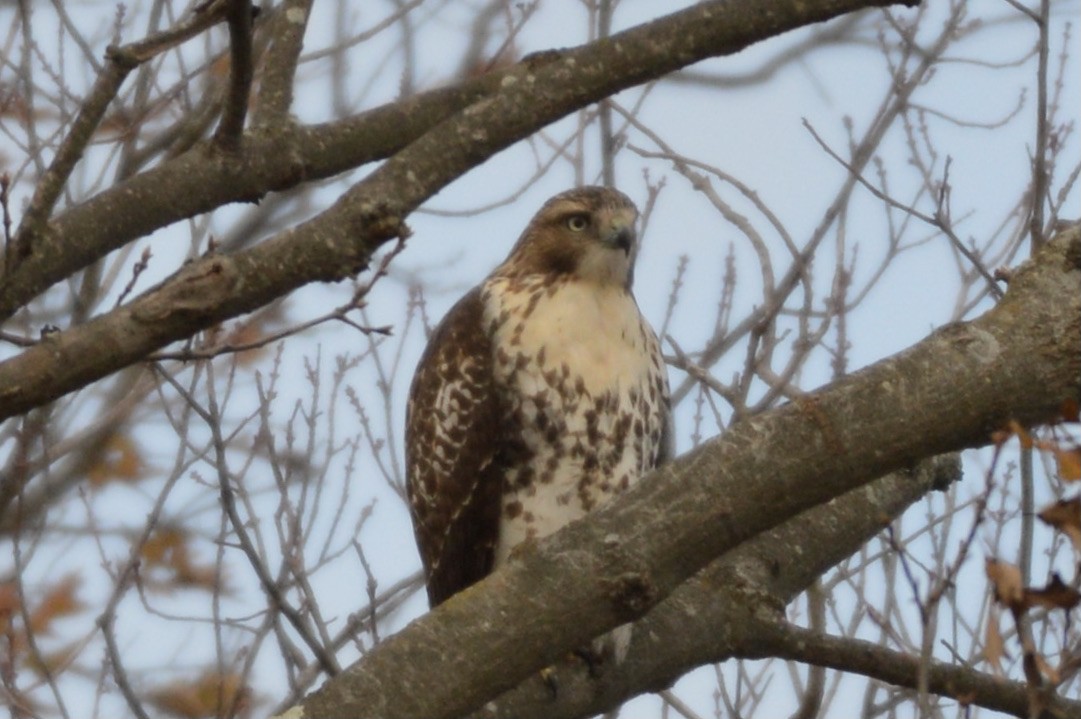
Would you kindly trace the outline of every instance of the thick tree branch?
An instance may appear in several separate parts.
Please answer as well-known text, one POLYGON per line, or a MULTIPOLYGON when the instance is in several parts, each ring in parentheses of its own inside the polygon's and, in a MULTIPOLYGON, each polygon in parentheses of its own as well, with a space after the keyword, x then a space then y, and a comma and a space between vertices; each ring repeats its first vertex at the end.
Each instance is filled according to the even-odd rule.
POLYGON ((451 88, 442 89, 372 110, 345 121, 305 129, 287 125, 248 134, 240 152, 227 155, 202 146, 113 187, 55 217, 34 239, 33 252, 19 263, 17 271, 6 274, 0 284, 0 321, 5 320, 46 288, 134 240, 177 221, 235 202, 256 202, 269 191, 289 189, 303 182, 322 179, 393 154, 438 122, 483 96, 498 79, 485 77, 451 88))
MULTIPOLYGON (((387 157, 428 131, 417 150, 353 189, 352 211, 336 234, 344 237, 330 263, 340 269, 329 274, 324 267, 312 268, 291 280, 279 276, 278 295, 306 282, 340 278, 348 268, 360 267, 385 234, 366 230, 368 212, 357 205, 392 205, 399 220, 459 176, 513 143, 585 105, 706 58, 735 53, 753 43, 793 29, 867 7, 900 4, 889 0, 831 0, 774 2, 766 5, 750 0, 735 2, 714 0, 577 48, 529 57, 508 70, 366 113, 353 121, 310 129, 271 128, 245 139, 245 151, 229 157, 201 148, 137 177, 63 214, 45 228, 17 273, 6 277, 0 288, 0 321, 6 318, 41 291, 131 240, 181 219, 233 202, 257 199, 269 191, 284 189, 387 157), (461 113, 439 127, 435 126, 453 113, 461 113)), ((236 313, 236 309, 207 322, 212 324, 236 313)), ((311 236, 296 236, 293 241, 308 242, 311 236)), ((242 303, 248 310, 259 304, 242 303)))
POLYGON ((1064 401, 1081 397, 1081 232, 1075 225, 1014 274, 1007 296, 992 310, 974 321, 944 328, 917 345, 786 406, 737 423, 727 433, 662 468, 618 500, 516 556, 507 566, 410 625, 307 699, 299 712, 305 716, 454 717, 475 709, 561 657, 584 640, 646 613, 705 565, 749 539, 806 510, 929 455, 986 443, 991 432, 1011 419, 1030 424, 1055 418, 1064 401))
POLYGON ((782 608, 828 569, 857 550, 886 524, 931 489, 943 489, 961 476, 958 456, 948 455, 923 462, 915 471, 894 473, 807 512, 739 546, 687 581, 634 625, 632 648, 627 662, 594 678, 580 662, 563 662, 557 669, 558 701, 553 701, 550 687, 537 675, 477 712, 477 718, 538 719, 566 719, 600 713, 643 691, 668 686, 691 668, 736 657, 755 658, 765 655, 759 635, 764 631, 774 634, 779 623, 783 623, 782 608))
MULTIPOLYGON (((897 472, 812 509, 739 546, 690 579, 635 624, 632 649, 627 663, 596 678, 579 661, 563 662, 557 667, 558 699, 553 701, 550 685, 536 675, 476 713, 475 719, 569 719, 601 713, 644 691, 668 686, 691 668, 735 658, 750 659, 770 657, 793 660, 853 672, 902 687, 915 688, 920 658, 858 640, 824 635, 785 623, 781 609, 828 569, 855 551, 912 503, 934 488, 940 490, 960 478, 959 457, 949 454, 922 463, 913 472, 897 472)), ((929 672, 932 691, 960 702, 1027 717, 1030 690, 1023 682, 1013 682, 965 668, 934 662, 929 672)), ((1081 711, 1081 702, 1049 697, 1064 717, 1081 711)))

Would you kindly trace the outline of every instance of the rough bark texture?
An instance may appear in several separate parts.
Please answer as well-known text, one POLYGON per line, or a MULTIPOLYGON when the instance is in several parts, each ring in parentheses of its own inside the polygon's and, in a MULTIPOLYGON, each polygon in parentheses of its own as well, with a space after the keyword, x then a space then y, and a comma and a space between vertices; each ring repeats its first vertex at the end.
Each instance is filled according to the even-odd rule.
POLYGON ((1013 276, 1007 296, 992 310, 975 320, 942 328, 921 343, 786 406, 739 423, 723 435, 666 466, 617 501, 516 557, 508 566, 410 625, 307 699, 301 707, 305 716, 452 717, 472 711, 572 650, 584 640, 644 614, 710 562, 748 540, 813 507, 931 455, 986 443, 992 431, 1012 420, 1027 424, 1055 419, 1064 401, 1081 398, 1081 234, 1076 226, 1061 234, 1013 276))
POLYGON ((731 54, 767 37, 864 8, 900 4, 878 0, 821 0, 817 2, 707 2, 579 48, 528 57, 505 72, 432 93, 323 128, 262 130, 247 135, 235 153, 203 145, 57 216, 26 242, 30 253, 6 274, 0 287, 0 319, 5 319, 46 288, 148 232, 230 202, 256 200, 265 194, 389 156, 387 162, 318 217, 236 255, 204 257, 121 308, 57 334, 0 365, 0 419, 24 413, 146 357, 152 351, 258 307, 309 282, 342 280, 366 267, 372 252, 388 239, 406 234, 405 217, 446 185, 506 147, 589 103, 709 57, 731 54))
POLYGON ((807 512, 739 546, 695 575, 634 625, 632 649, 626 662, 595 677, 580 660, 563 661, 555 670, 558 698, 554 701, 550 685, 536 675, 476 713, 477 718, 533 719, 589 716, 605 710, 641 692, 670 685, 691 668, 736 657, 751 658, 766 656, 773 647, 771 638, 786 631, 782 608, 810 585, 822 572, 856 551, 894 517, 932 489, 943 489, 961 476, 959 457, 948 455, 923 462, 915 471, 894 473, 807 512))

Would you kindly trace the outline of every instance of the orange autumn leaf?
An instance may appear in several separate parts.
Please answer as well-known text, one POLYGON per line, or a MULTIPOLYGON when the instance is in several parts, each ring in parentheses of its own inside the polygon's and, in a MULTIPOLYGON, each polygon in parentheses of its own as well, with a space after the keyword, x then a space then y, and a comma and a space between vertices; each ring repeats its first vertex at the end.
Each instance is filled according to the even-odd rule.
POLYGON ((988 614, 985 633, 984 656, 996 675, 1003 676, 1001 661, 1005 654, 1005 648, 999 625, 998 613, 993 611, 988 614))
POLYGON ((188 560, 174 566, 176 585, 182 587, 204 589, 210 591, 220 590, 228 595, 229 589, 219 582, 220 578, 216 566, 212 565, 200 565, 188 560))
POLYGON ((158 529, 149 537, 140 549, 140 556, 150 565, 171 565, 173 554, 177 552, 186 552, 187 533, 179 528, 170 526, 158 529))
POLYGON ((1056 462, 1058 474, 1061 479, 1066 482, 1070 482, 1081 481, 1081 446, 1068 449, 1058 448, 1053 450, 1056 462))
POLYGON ((1043 589, 1035 589, 1025 588, 1024 593, 1024 603, 1025 607, 1040 606, 1049 609, 1063 609, 1070 612, 1081 600, 1081 593, 1064 583, 1058 573, 1054 573, 1050 582, 1043 589))
POLYGON ((10 626, 10 619, 18 612, 21 605, 16 585, 12 582, 0 583, 0 634, 6 634, 10 626))
POLYGON ((189 547, 190 535, 185 531, 175 527, 165 527, 153 533, 140 550, 141 555, 149 566, 158 567, 168 570, 168 578, 159 582, 157 589, 192 588, 228 591, 219 586, 219 576, 215 565, 200 565, 192 557, 189 547))
POLYGON ((1074 398, 1070 398, 1064 401, 1060 409, 1062 419, 1069 422, 1076 422, 1081 421, 1081 406, 1074 398))
POLYGON ((1010 432, 1018 437, 1022 448, 1027 449, 1031 449, 1034 443, 1031 435, 1024 427, 1014 420, 1010 420, 1008 423, 1008 428, 1010 432))
POLYGON ((111 481, 118 480, 130 482, 141 478, 143 471, 143 462, 137 447, 131 438, 124 434, 114 434, 106 440, 98 461, 93 464, 87 472, 88 481, 94 486, 101 486, 111 481))
POLYGON ((42 600, 30 615, 30 629, 36 634, 44 633, 49 631, 53 622, 57 619, 77 613, 86 607, 77 597, 76 592, 82 580, 76 575, 69 575, 52 587, 45 595, 42 600))
POLYGON ((239 676, 231 673, 223 674, 209 672, 192 682, 176 682, 151 692, 148 696, 150 703, 160 710, 185 719, 199 719, 218 716, 221 709, 235 706, 238 710, 243 708, 250 699, 250 690, 243 685, 239 676))
POLYGON ((32 655, 28 657, 26 664, 29 669, 42 678, 49 676, 56 676, 68 668, 77 657, 81 649, 85 646, 85 642, 77 641, 69 643, 54 651, 44 652, 40 655, 40 661, 32 655))
POLYGON ((1067 535, 1070 539, 1076 551, 1081 552, 1081 495, 1072 498, 1060 500, 1055 503, 1043 508, 1037 515, 1041 520, 1055 529, 1067 535))
POLYGON ((1014 565, 990 558, 985 561, 985 572, 993 587, 996 601, 1005 606, 1012 608, 1020 607, 1024 599, 1024 589, 1020 569, 1014 565))

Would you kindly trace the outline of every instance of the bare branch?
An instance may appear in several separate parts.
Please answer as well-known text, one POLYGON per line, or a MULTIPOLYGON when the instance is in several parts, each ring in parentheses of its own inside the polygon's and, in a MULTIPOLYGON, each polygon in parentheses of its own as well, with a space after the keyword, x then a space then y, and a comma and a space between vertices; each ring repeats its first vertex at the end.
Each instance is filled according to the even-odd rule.
MULTIPOLYGON (((405 216, 445 185, 493 154, 578 107, 701 58, 737 51, 759 38, 778 32, 776 13, 742 16, 750 25, 729 22, 732 4, 722 2, 699 5, 619 34, 618 39, 523 61, 501 80, 499 93, 410 144, 355 186, 324 214, 251 250, 229 257, 209 257, 188 266, 159 288, 91 322, 59 334, 50 353, 35 347, 0 365, 0 418, 23 412, 146 356, 152 350, 261 305, 308 282, 338 280, 366 267, 373 250, 403 232, 405 216), (69 351, 78 351, 82 361, 54 375, 46 366, 29 377, 50 371, 50 381, 5 384, 5 373, 24 371, 44 355, 70 363, 69 351), (617 56, 629 58, 610 74, 590 72, 595 63, 615 63, 617 56)), ((786 21, 795 26, 865 5, 855 0, 836 0, 813 6, 797 4, 786 21)), ((221 159, 217 164, 234 181, 240 168, 248 179, 263 174, 242 163, 256 158, 221 159)), ((66 252, 55 246, 64 258, 47 251, 57 268, 72 269, 66 252)), ((191 171, 204 178, 206 156, 192 157, 191 171)), ((161 204, 163 200, 148 198, 131 186, 122 195, 161 204)), ((20 293, 8 284, 0 297, 0 307, 20 293)), ((43 289, 42 275, 31 271, 30 287, 43 289)), ((143 214, 142 220, 156 227, 161 217, 143 214)), ((278 156, 286 155, 277 147, 257 150, 278 156)), ((178 189, 172 185, 168 197, 175 197, 178 189)))
POLYGON ((796 514, 921 457, 986 442, 989 430, 1013 417, 1024 424, 1057 415, 1064 400, 1081 398, 1081 296, 1074 290, 1081 279, 1081 225, 1053 241, 1011 284, 1009 295, 993 310, 971 323, 954 325, 904 352, 783 408, 740 421, 721 436, 653 473, 616 501, 521 553, 504 568, 398 633, 301 703, 304 714, 322 716, 332 712, 391 717, 451 717, 476 708, 556 660, 588 636, 596 636, 646 612, 712 559, 796 514), (994 397, 978 388, 996 386, 994 397), (1036 356, 1029 349, 1035 344, 1043 348, 1036 356), (1061 299, 1051 308, 1048 296, 1061 299), (407 689, 424 685, 424 693, 407 689))
POLYGON ((230 64, 229 89, 226 95, 222 118, 214 136, 214 143, 219 147, 228 151, 235 151, 239 144, 245 121, 253 77, 254 67, 252 34, 253 10, 250 0, 227 0, 228 4, 226 15, 230 37, 230 64))

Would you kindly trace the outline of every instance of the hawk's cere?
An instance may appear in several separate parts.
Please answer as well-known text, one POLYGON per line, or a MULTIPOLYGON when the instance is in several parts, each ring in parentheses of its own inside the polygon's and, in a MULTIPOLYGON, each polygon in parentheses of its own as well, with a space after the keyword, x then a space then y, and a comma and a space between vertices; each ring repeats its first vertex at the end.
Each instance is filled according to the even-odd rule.
POLYGON ((669 453, 669 393, 658 339, 640 313, 631 292, 637 210, 625 195, 612 189, 585 186, 553 197, 535 215, 506 259, 483 282, 460 299, 435 330, 416 371, 407 408, 406 448, 408 489, 413 521, 432 607, 491 573, 519 543, 548 535, 622 491, 660 463, 669 453))

